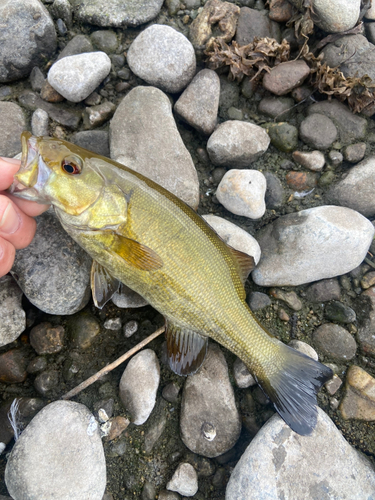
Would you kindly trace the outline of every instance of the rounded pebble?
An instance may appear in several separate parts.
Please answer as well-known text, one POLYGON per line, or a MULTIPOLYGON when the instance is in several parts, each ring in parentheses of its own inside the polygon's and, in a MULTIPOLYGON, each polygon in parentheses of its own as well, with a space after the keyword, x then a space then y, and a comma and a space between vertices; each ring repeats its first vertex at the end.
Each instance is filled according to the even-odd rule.
POLYGON ((26 329, 26 314, 22 307, 22 291, 11 276, 6 275, 0 278, 0 347, 12 342, 26 329))
POLYGON ((167 487, 168 490, 175 491, 179 493, 184 496, 189 497, 193 496, 197 493, 198 489, 198 479, 197 474, 193 466, 188 463, 181 463, 173 474, 172 479, 168 482, 167 487))
POLYGON ((356 355, 357 345, 354 339, 347 330, 336 324, 327 323, 318 328, 313 335, 313 341, 319 351, 338 360, 344 361, 352 359, 356 355))
POLYGON ((319 150, 324 150, 329 148, 338 137, 338 132, 336 127, 332 120, 326 116, 316 113, 309 116, 303 120, 300 126, 300 136, 303 141, 310 146, 319 150))

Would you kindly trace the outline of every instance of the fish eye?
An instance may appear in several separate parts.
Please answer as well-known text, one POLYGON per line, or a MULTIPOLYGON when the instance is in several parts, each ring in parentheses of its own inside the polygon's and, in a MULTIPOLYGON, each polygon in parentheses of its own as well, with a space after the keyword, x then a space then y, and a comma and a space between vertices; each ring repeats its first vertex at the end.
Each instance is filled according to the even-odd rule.
POLYGON ((68 156, 68 157, 63 158, 61 166, 64 172, 71 175, 75 175, 80 173, 82 169, 82 161, 79 157, 75 156, 68 156))

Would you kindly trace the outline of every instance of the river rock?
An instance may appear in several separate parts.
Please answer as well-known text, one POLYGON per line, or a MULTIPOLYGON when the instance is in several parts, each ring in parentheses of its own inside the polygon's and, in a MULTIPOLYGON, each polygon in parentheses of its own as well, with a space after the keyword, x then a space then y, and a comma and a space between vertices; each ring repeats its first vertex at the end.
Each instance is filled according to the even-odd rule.
MULTIPOLYGON (((314 14, 314 23, 320 28, 328 33, 340 33, 349 30, 355 26, 359 17, 361 6, 361 0, 353 0, 348 3, 346 0, 313 0, 312 7, 314 14)), ((296 4, 296 0, 294 0, 290 3, 296 4)))
POLYGON ((290 92, 295 88, 301 85, 310 73, 310 69, 306 62, 302 60, 295 60, 293 61, 283 62, 274 67, 268 72, 266 72, 263 78, 263 86, 272 93, 281 96, 290 92))
POLYGON ((157 16, 163 3, 163 0, 128 0, 125 2, 122 0, 111 0, 111 2, 105 3, 101 0, 70 0, 74 10, 74 15, 79 21, 104 27, 110 26, 115 27, 137 26, 148 22, 157 16))
POLYGON ((361 348, 362 352, 367 356, 375 357, 375 287, 371 287, 362 293, 360 297, 365 297, 369 300, 370 304, 370 310, 367 318, 363 321, 358 330, 357 338, 361 348))
POLYGON ((147 306, 148 302, 136 292, 132 290, 124 284, 120 284, 120 290, 114 294, 111 300, 117 307, 122 308, 137 308, 147 306))
POLYGON ((318 361, 318 355, 316 351, 308 344, 302 341, 298 340, 293 340, 288 343, 289 346, 302 353, 308 356, 317 361, 318 361))
POLYGON ((79 54, 86 53, 94 51, 94 49, 90 39, 84 35, 76 35, 69 41, 65 47, 60 53, 57 60, 59 60, 65 57, 79 54))
POLYGON ((346 393, 340 405, 339 409, 342 415, 346 419, 350 419, 350 418, 367 421, 375 421, 375 379, 363 369, 353 364, 348 370, 346 378, 346 393))
POLYGON ((56 401, 43 408, 34 418, 23 432, 13 448, 8 460, 5 471, 5 482, 9 492, 15 500, 36 498, 40 500, 49 500, 54 497, 63 500, 102 500, 106 484, 106 467, 104 453, 99 431, 99 427, 93 416, 84 405, 69 401, 56 401))
POLYGON ((177 101, 174 107, 175 112, 189 124, 203 134, 210 135, 216 126, 220 92, 220 80, 217 74, 213 70, 205 69, 199 72, 194 78, 177 101))
MULTIPOLYGON (((24 112, 17 104, 10 102, 0 102, 0 156, 9 157, 13 157, 21 151, 21 146, 20 135, 26 128, 26 122, 24 112)), ((0 66, 0 72, 1 70, 1 64, 0 66)))
POLYGON ((211 214, 203 215, 203 217, 206 221, 228 245, 253 257, 256 264, 259 262, 261 252, 257 240, 244 230, 232 223, 222 218, 211 214))
POLYGON ((148 83, 168 92, 176 93, 184 89, 194 76, 196 67, 196 60, 193 46, 185 36, 169 26, 154 24, 149 27, 140 33, 131 45, 127 54, 127 61, 131 70, 139 77, 148 83))
POLYGON ((237 357, 233 365, 233 376, 238 387, 241 388, 246 388, 257 384, 253 376, 249 371, 243 361, 238 358, 237 357))
POLYGON ((340 300, 341 296, 340 284, 337 279, 327 279, 312 284, 306 291, 306 297, 309 302, 319 303, 320 302, 324 302, 332 300, 340 300))
POLYGON ((375 156, 371 156, 349 170, 346 176, 336 184, 331 187, 327 194, 327 199, 332 203, 351 208, 361 213, 367 217, 375 215, 375 199, 374 195, 375 185, 375 156))
POLYGON ((180 463, 173 475, 171 479, 167 484, 167 489, 173 491, 177 492, 184 496, 188 497, 193 496, 197 493, 198 489, 198 477, 196 472, 194 468, 191 464, 187 463, 180 463))
POLYGON ((50 210, 37 217, 37 232, 32 242, 27 248, 17 251, 15 261, 11 271, 18 284, 28 299, 41 310, 50 314, 71 314, 83 308, 88 302, 91 296, 90 281, 91 259, 67 234, 62 228, 54 213, 50 210))
POLYGON ((339 361, 346 361, 350 360, 356 355, 357 345, 352 335, 344 328, 338 325, 331 323, 327 323, 316 329, 313 334, 313 341, 319 352, 334 358, 339 361))
POLYGON ((43 64, 52 57, 56 49, 56 34, 53 22, 47 10, 39 0, 14 0, 10 1, 2 0, 0 3, 1 35, 0 54, 0 83, 13 81, 27 76, 31 71, 34 66, 38 66, 43 64))
POLYGON ((236 32, 236 42, 241 46, 253 43, 254 37, 261 38, 267 37, 274 38, 280 42, 281 37, 279 24, 270 20, 267 12, 261 11, 244 6, 240 10, 240 14, 238 20, 238 24, 236 32))
POLYGON ((194 208, 197 208, 199 201, 199 186, 197 173, 193 161, 180 136, 173 117, 170 101, 162 91, 153 87, 146 87, 138 86, 128 93, 117 109, 111 121, 110 128, 110 136, 111 158, 150 178, 170 191, 194 208))
POLYGON ((94 152, 103 156, 110 157, 109 140, 109 134, 107 130, 90 130, 86 131, 81 131, 76 133, 71 136, 70 141, 79 146, 94 152))
POLYGON ((292 156, 295 161, 299 164, 310 170, 315 171, 321 171, 325 164, 325 159, 324 154, 320 151, 305 152, 303 151, 295 151, 292 156))
POLYGON ((289 97, 264 97, 260 102, 258 106, 258 112, 266 115, 272 118, 279 119, 285 119, 289 113, 293 108, 295 103, 293 99, 289 97))
POLYGON ((27 377, 27 373, 26 369, 28 362, 27 355, 27 351, 22 348, 17 349, 12 349, 7 351, 0 354, 0 381, 7 384, 15 384, 19 383, 24 382, 27 377))
POLYGON ((348 108, 347 106, 334 99, 315 103, 308 108, 308 115, 316 113, 323 114, 332 120, 339 132, 339 138, 342 143, 349 144, 365 138, 367 126, 367 119, 358 115, 354 115, 348 108))
POLYGON ((210 345, 204 362, 197 372, 187 378, 184 386, 182 398, 180 424, 181 436, 184 443, 192 452, 211 458, 221 455, 233 447, 240 435, 241 425, 240 417, 235 402, 233 388, 229 380, 228 369, 225 359, 218 345, 210 345))
POLYGON ((323 499, 372 499, 375 486, 375 474, 370 461, 349 445, 332 421, 319 407, 318 407, 318 420, 316 428, 310 436, 301 436, 293 432, 278 415, 273 416, 261 429, 247 448, 232 473, 226 491, 226 500, 238 499, 245 500, 280 500, 281 496, 286 499, 305 499, 310 498, 323 499))
POLYGON ((257 236, 262 252, 261 260, 252 274, 253 279, 259 286, 294 286, 345 274, 359 265, 363 260, 372 241, 374 229, 371 223, 364 217, 356 211, 344 207, 326 206, 320 206, 283 216, 265 227, 257 236))
POLYGON ((158 360, 155 353, 150 349, 145 349, 131 358, 121 378, 119 388, 121 400, 124 406, 130 413, 132 417, 132 422, 137 425, 142 425, 149 417, 155 405, 157 392, 160 379, 160 369, 158 360))
POLYGON ((108 56, 103 52, 89 52, 65 57, 54 63, 48 73, 48 81, 51 86, 64 97, 71 102, 80 102, 90 95, 109 73, 111 68, 111 62, 108 56))
POLYGON ((21 333, 26 329, 26 314, 22 307, 22 292, 12 277, 7 275, 0 278, 0 347, 10 343, 17 339, 21 333))
POLYGON ((235 168, 247 168, 253 162, 266 152, 270 142, 270 139, 266 131, 259 126, 250 123, 233 120, 228 120, 217 127, 217 128, 210 137, 207 144, 207 149, 210 159, 214 165, 235 168))
POLYGON ((32 134, 38 137, 43 136, 48 136, 49 117, 47 112, 41 109, 36 109, 33 114, 31 122, 32 134))
POLYGON ((336 127, 329 117, 316 113, 307 117, 301 122, 300 129, 300 136, 302 140, 313 148, 322 149, 324 150, 330 147, 337 138, 338 132, 336 127))

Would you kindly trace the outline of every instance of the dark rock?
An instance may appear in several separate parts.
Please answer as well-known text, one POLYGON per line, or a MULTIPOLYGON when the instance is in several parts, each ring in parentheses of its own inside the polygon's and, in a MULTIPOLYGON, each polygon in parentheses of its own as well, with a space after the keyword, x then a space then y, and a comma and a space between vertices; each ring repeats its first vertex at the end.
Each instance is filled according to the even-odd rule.
POLYGON ((43 396, 47 396, 53 389, 57 388, 59 381, 59 373, 55 370, 49 370, 43 372, 36 376, 34 382, 34 386, 38 393, 43 396))
POLYGON ((144 440, 144 445, 146 454, 150 454, 153 448, 158 441, 161 437, 167 424, 167 417, 163 414, 151 423, 149 427, 145 433, 144 440))
POLYGON ((27 373, 26 368, 28 363, 27 354, 26 350, 22 349, 13 349, 6 352, 0 355, 0 381, 8 384, 17 383, 23 382, 27 377, 27 373))
POLYGON ((269 296, 263 293, 259 292, 250 292, 249 296, 247 301, 251 310, 254 311, 260 310, 264 308, 269 306, 271 303, 269 296))
POLYGON ((272 209, 280 207, 284 202, 285 194, 284 189, 281 182, 277 176, 269 172, 263 172, 267 182, 267 187, 266 191, 265 198, 266 205, 268 209, 272 209))
POLYGON ((47 361, 45 357, 43 356, 38 356, 31 360, 27 367, 27 372, 30 374, 34 374, 39 373, 43 371, 47 368, 47 361))
POLYGON ((75 315, 69 319, 68 326, 73 346, 85 349, 91 346, 93 341, 97 337, 100 332, 100 326, 97 320, 90 313, 85 311, 75 315))
POLYGON ((90 130, 88 131, 81 131, 76 133, 71 136, 70 141, 79 146, 88 150, 104 156, 110 157, 109 140, 109 136, 108 131, 104 130, 90 130))
POLYGON ((328 323, 319 327, 313 334, 313 341, 318 350, 324 354, 341 361, 347 361, 351 359, 356 355, 357 345, 354 339, 347 330, 335 324, 328 323))
POLYGON ((57 60, 61 59, 65 57, 93 51, 94 49, 90 40, 87 36, 83 35, 77 35, 71 39, 66 46, 59 55, 57 60))
POLYGON ((42 88, 45 81, 45 78, 42 72, 39 68, 39 67, 35 66, 31 71, 29 79, 31 84, 32 90, 36 92, 40 92, 42 88))
POLYGON ((112 117, 116 109, 116 105, 109 101, 105 101, 99 105, 85 108, 83 115, 83 123, 85 129, 89 129, 97 127, 101 125, 112 117))
POLYGON ((269 19, 268 15, 253 9, 246 7, 242 7, 240 10, 240 16, 239 16, 236 34, 236 41, 240 46, 252 43, 255 37, 262 38, 264 37, 275 38, 279 43, 281 38, 279 25, 269 19))
POLYGON ((108 54, 113 53, 117 50, 118 42, 117 36, 115 32, 110 30, 100 30, 92 33, 90 37, 92 42, 97 49, 104 52, 108 54))
POLYGON ((149 481, 146 480, 144 484, 142 489, 141 500, 154 500, 156 495, 156 490, 154 484, 149 481))
POLYGON ((353 309, 338 301, 333 301, 325 306, 325 315, 327 319, 341 323, 351 323, 356 321, 356 314, 353 309))
POLYGON ((44 354, 53 354, 59 352, 63 348, 64 336, 64 328, 60 326, 53 327, 51 323, 46 322, 38 325, 33 328, 30 333, 30 343, 31 345, 39 355, 44 354))
POLYGON ((338 132, 336 127, 329 117, 319 114, 312 114, 303 120, 300 126, 300 137, 304 142, 314 148, 321 149, 323 150, 329 148, 337 138, 338 132))
POLYGON ((314 283, 307 289, 306 293, 306 297, 308 301, 317 303, 320 302, 324 302, 332 300, 340 300, 341 296, 340 286, 337 279, 332 278, 324 280, 314 283))
POLYGON ((286 152, 292 152, 297 148, 298 144, 298 129, 294 126, 285 122, 283 123, 270 124, 267 128, 272 144, 281 151, 286 152))

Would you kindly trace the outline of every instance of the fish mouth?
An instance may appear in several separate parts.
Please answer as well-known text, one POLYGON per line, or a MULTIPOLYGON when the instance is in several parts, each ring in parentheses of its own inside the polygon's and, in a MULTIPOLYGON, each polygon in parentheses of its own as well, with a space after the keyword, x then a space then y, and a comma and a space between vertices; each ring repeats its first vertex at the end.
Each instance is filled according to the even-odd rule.
POLYGON ((38 138, 34 136, 28 131, 24 131, 21 135, 22 152, 21 163, 19 170, 14 176, 14 180, 8 191, 15 196, 24 199, 38 202, 49 203, 43 196, 40 191, 44 184, 47 178, 45 174, 47 173, 45 168, 43 169, 41 164, 38 145, 38 138))

